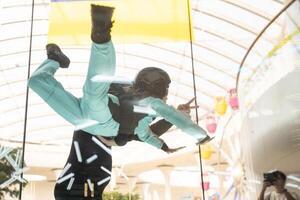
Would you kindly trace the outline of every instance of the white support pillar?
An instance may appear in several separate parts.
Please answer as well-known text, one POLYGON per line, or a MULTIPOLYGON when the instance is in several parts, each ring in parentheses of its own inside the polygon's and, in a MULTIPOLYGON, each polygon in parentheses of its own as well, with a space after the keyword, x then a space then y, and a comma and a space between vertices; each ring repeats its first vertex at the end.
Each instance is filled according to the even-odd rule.
POLYGON ((139 188, 140 188, 141 193, 140 191, 140 193, 142 197, 141 199, 146 200, 153 200, 151 199, 150 188, 150 184, 149 182, 139 181, 140 182, 136 182, 135 185, 139 188))
POLYGON ((133 191, 134 191, 134 190, 136 186, 137 181, 137 177, 135 176, 128 176, 129 180, 128 181, 128 186, 129 200, 133 199, 132 198, 131 196, 133 191))
POLYGON ((142 199, 147 200, 151 200, 151 197, 149 196, 151 196, 149 192, 150 186, 150 184, 148 183, 146 183, 142 185, 142 199))
POLYGON ((170 178, 171 172, 174 167, 173 165, 161 165, 159 166, 158 166, 164 176, 165 182, 165 193, 164 197, 165 196, 164 200, 172 200, 172 194, 171 189, 170 178))

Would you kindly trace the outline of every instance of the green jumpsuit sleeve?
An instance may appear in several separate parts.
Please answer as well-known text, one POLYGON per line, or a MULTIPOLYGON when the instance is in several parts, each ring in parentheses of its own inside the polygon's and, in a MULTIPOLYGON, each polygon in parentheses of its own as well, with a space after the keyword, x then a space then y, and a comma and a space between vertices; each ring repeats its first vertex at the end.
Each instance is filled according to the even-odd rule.
POLYGON ((145 117, 138 122, 138 126, 135 128, 135 132, 134 132, 138 137, 141 141, 145 142, 160 149, 163 146, 164 142, 154 134, 153 133, 150 128, 149 125, 153 120, 152 121, 152 117, 148 116, 146 117, 145 117))
POLYGON ((173 107, 168 105, 165 103, 160 99, 152 97, 148 97, 143 99, 138 103, 142 106, 149 107, 153 109, 156 113, 157 115, 162 117, 174 125, 178 128, 195 138, 195 139, 200 140, 206 137, 207 135, 206 131, 199 126, 195 123, 188 117, 184 115, 184 114, 177 110, 173 107))

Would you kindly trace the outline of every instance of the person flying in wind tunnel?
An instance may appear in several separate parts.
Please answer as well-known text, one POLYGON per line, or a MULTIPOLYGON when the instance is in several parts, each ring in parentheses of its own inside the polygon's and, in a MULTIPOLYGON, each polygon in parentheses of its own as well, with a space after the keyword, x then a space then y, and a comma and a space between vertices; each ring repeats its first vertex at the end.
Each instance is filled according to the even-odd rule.
MULTIPOLYGON (((138 85, 143 87, 142 91, 153 91, 152 94, 154 93, 158 94, 162 92, 168 92, 168 86, 166 87, 165 83, 169 83, 171 82, 167 73, 160 69, 152 67, 148 67, 140 71, 136 77, 135 81, 133 86, 129 85, 124 85, 120 84, 112 83, 108 93, 116 95, 120 99, 128 99, 128 95, 131 99, 134 95, 134 87, 138 85), (162 72, 162 74, 157 74, 158 72, 162 72), (151 77, 155 77, 155 79, 151 79, 151 77), (154 80, 156 81, 149 81, 154 80)), ((134 140, 141 141, 137 135, 133 134, 128 134, 128 131, 123 131, 113 138, 106 138, 101 137, 101 141, 110 146, 123 146, 128 142, 134 140)), ((109 104, 111 111, 113 111, 117 108, 118 111, 115 113, 122 113, 118 116, 121 117, 126 118, 123 122, 126 120, 134 120, 132 115, 138 115, 132 112, 134 109, 134 105, 127 105, 133 102, 128 100, 126 106, 126 101, 121 101, 123 102, 121 106, 112 106, 109 104), (119 112, 120 107, 122 110, 122 112, 119 112), (122 109, 123 107, 128 109, 122 109)), ((173 124, 164 119, 163 119, 151 124, 149 127, 152 133, 159 137, 169 130, 173 125, 173 124)), ((190 117, 190 109, 196 106, 189 106, 194 101, 195 97, 185 104, 181 104, 177 107, 177 111, 178 110, 188 117, 190 117)), ((184 147, 171 149, 164 143, 162 149, 169 153, 174 152, 184 147)), ((167 95, 161 95, 159 96, 164 96, 163 101, 167 100, 167 95)), ((153 116, 154 119, 157 116, 153 116)))
POLYGON ((118 135, 135 135, 142 141, 168 152, 173 152, 165 143, 152 132, 149 126, 153 120, 153 116, 147 114, 133 112, 134 103, 138 106, 148 107, 154 110, 156 114, 196 139, 198 144, 206 142, 210 139, 205 130, 196 124, 187 116, 173 107, 166 104, 164 100, 167 96, 170 79, 167 73, 161 69, 153 67, 143 69, 139 72, 133 85, 128 91, 118 97, 108 93, 110 86, 110 82, 101 82, 93 81, 92 78, 98 75, 113 76, 115 73, 116 64, 115 51, 111 38, 112 17, 114 8, 110 7, 95 5, 91 5, 92 28, 91 35, 92 44, 87 75, 83 88, 83 96, 78 98, 65 90, 61 83, 57 81, 54 77, 55 72, 60 68, 68 68, 70 61, 69 59, 56 44, 48 44, 46 47, 48 57, 33 73, 28 81, 28 86, 34 91, 55 111, 70 123, 76 126, 84 124, 88 121, 96 121, 96 124, 82 128, 84 131, 97 136, 108 137, 110 140, 118 135))

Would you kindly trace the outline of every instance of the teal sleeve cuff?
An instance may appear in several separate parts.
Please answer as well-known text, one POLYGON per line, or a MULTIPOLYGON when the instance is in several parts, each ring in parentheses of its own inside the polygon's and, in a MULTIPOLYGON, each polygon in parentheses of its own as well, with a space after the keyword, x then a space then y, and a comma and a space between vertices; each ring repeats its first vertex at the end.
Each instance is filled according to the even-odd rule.
POLYGON ((163 145, 164 142, 154 134, 152 132, 149 126, 149 124, 153 121, 152 118, 153 117, 144 117, 143 119, 138 122, 138 125, 135 130, 135 133, 141 141, 145 142, 160 149, 163 145))

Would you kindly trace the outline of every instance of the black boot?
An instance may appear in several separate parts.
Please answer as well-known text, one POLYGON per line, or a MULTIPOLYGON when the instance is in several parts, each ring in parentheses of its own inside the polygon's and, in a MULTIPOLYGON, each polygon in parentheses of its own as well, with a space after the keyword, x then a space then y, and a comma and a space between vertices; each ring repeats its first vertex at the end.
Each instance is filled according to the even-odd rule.
POLYGON ((211 137, 207 135, 204 139, 200 140, 197 140, 199 141, 195 144, 198 145, 203 145, 209 142, 213 139, 215 138, 213 137, 211 137))
POLYGON ((111 36, 110 31, 111 33, 112 22, 111 20, 114 9, 113 7, 101 6, 92 4, 91 7, 92 28, 91 37, 92 41, 99 44, 104 43, 105 43, 111 40, 111 36))
POLYGON ((70 61, 68 57, 62 52, 58 45, 51 43, 49 44, 47 44, 46 47, 48 59, 51 59, 56 61, 59 62, 61 68, 68 68, 70 61))

